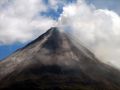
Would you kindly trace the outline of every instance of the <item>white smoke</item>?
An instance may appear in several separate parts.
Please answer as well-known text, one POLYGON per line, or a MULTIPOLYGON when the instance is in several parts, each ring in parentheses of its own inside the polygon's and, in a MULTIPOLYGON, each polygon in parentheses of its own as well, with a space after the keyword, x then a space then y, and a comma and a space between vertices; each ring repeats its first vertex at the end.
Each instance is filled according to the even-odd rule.
POLYGON ((69 35, 71 35, 77 40, 81 42, 93 51, 99 59, 106 63, 111 64, 119 68, 120 68, 120 16, 116 13, 113 11, 112 11, 105 9, 96 9, 94 5, 90 5, 86 4, 86 2, 82 0, 78 0, 77 3, 65 6, 63 9, 63 13, 61 15, 59 19, 59 26, 67 30, 65 31, 69 32, 69 35))

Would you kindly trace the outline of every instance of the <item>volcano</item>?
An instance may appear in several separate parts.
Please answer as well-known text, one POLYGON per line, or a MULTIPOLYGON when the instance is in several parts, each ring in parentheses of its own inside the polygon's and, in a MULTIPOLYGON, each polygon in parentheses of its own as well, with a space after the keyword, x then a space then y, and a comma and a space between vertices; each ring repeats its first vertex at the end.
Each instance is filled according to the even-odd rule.
POLYGON ((81 44, 75 45, 74 42, 78 42, 70 39, 70 38, 66 33, 62 32, 56 27, 52 27, 45 33, 40 36, 35 40, 30 43, 24 47, 20 49, 19 49, 8 57, 0 62, 0 90, 15 90, 20 89, 41 90, 120 90, 120 71, 112 67, 101 62, 95 56, 95 55, 82 45, 81 44))

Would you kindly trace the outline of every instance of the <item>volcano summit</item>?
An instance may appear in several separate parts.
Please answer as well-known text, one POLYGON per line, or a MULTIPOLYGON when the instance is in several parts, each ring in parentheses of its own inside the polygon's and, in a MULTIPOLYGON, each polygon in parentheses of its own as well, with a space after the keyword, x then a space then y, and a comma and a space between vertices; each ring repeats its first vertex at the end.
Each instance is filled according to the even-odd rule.
POLYGON ((4 60, 3 59, 0 63, 0 90, 4 89, 13 90, 21 89, 44 90, 120 90, 120 71, 112 67, 101 62, 96 58, 92 52, 91 52, 86 48, 80 44, 76 46, 73 42, 69 37, 68 35, 63 32, 60 32, 58 28, 54 27, 51 27, 47 32, 43 34, 35 40, 30 43, 24 47, 18 50, 4 60))

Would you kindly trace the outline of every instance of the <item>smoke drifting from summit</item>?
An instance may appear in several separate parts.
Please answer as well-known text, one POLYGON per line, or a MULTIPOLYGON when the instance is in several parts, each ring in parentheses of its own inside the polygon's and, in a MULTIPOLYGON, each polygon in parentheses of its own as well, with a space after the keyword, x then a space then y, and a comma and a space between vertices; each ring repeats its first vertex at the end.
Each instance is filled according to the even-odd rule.
POLYGON ((112 11, 105 9, 95 9, 97 8, 93 5, 90 5, 86 4, 86 2, 82 0, 78 0, 77 3, 65 6, 63 9, 63 11, 59 19, 59 25, 63 30, 67 30, 65 31, 70 33, 67 35, 69 35, 75 38, 75 40, 79 41, 84 45, 88 47, 92 52, 94 52, 98 58, 104 62, 108 63, 120 68, 120 38, 119 40, 120 34, 120 16, 116 13, 113 11, 112 11))

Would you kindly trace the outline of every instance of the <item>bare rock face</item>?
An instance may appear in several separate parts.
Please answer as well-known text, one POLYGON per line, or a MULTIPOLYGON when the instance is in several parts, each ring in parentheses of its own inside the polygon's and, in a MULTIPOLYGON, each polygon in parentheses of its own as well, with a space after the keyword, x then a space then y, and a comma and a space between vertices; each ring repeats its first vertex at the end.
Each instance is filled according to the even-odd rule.
POLYGON ((14 53, 4 60, 0 62, 0 90, 5 89, 11 90, 22 89, 31 89, 36 90, 34 89, 43 90, 120 90, 120 71, 110 66, 100 62, 90 51, 81 45, 79 45, 80 48, 76 47, 74 44, 64 32, 60 32, 57 27, 53 27, 46 32, 35 40, 24 47, 18 50, 14 53))

